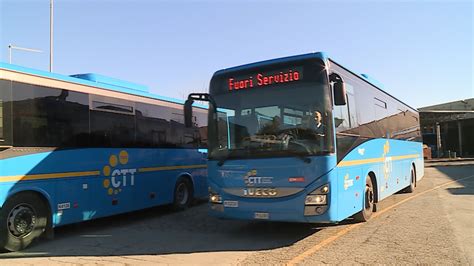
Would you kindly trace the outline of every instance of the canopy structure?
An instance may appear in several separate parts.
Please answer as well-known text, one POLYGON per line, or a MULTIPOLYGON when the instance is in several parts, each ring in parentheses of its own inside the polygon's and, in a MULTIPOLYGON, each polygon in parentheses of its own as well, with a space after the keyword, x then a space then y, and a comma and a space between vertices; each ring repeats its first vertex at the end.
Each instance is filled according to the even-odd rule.
POLYGON ((421 129, 423 137, 423 143, 431 147, 435 157, 474 157, 474 139, 469 136, 474 136, 474 98, 462 100, 420 108, 419 107, 421 129))

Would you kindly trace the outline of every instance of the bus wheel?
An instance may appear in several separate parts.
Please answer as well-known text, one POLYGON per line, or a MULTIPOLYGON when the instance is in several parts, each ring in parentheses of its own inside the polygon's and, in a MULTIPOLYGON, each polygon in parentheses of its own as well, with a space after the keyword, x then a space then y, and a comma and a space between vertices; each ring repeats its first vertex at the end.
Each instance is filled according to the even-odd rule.
POLYGON ((354 215, 354 219, 359 222, 365 222, 369 220, 374 210, 375 202, 375 195, 371 177, 367 175, 366 178, 365 192, 364 193, 363 208, 361 211, 354 215))
POLYGON ((411 168, 410 179, 410 185, 404 189, 404 192, 409 193, 413 193, 415 189, 415 179, 416 177, 415 172, 413 167, 411 168))
POLYGON ((180 177, 176 183, 174 192, 173 209, 178 210, 183 210, 189 207, 193 199, 193 191, 191 183, 188 179, 184 177, 180 177))
POLYGON ((32 241, 40 236, 47 229, 49 213, 48 208, 42 198, 32 193, 25 192, 14 195, 5 203, 0 212, 0 248, 10 251, 18 251, 27 247, 32 241))

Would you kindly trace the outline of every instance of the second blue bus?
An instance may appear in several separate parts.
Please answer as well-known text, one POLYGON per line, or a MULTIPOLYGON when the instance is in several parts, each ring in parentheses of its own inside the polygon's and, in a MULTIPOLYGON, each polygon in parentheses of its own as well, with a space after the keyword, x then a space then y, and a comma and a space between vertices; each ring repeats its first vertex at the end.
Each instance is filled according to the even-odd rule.
POLYGON ((423 176, 423 156, 418 114, 416 110, 385 92, 380 84, 366 75, 359 75, 340 65, 323 53, 312 53, 260 62, 231 68, 216 72, 211 80, 209 94, 190 94, 185 109, 187 124, 191 124, 191 103, 196 100, 209 101, 209 158, 208 162, 210 213, 216 217, 237 219, 306 222, 338 222, 352 216, 355 220, 366 221, 370 218, 378 202, 401 190, 413 191, 417 183, 423 176))
POLYGON ((199 150, 205 145, 207 109, 199 107, 194 108, 195 114, 192 128, 185 128, 181 102, 151 94, 145 86, 93 74, 66 76, 1 63, 0 68, 0 248, 12 251, 23 249, 41 235, 51 236, 54 227, 165 204, 172 204, 177 209, 186 208, 193 200, 207 195, 206 150, 199 150))

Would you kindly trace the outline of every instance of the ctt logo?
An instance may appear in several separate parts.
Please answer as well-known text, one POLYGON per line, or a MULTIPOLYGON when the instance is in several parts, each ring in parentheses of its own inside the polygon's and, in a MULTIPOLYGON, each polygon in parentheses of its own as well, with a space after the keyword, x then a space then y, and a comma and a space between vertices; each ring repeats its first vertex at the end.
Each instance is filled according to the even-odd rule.
POLYGON ((272 184, 273 177, 265 177, 257 176, 257 172, 255 169, 248 172, 247 173, 244 177, 244 182, 246 186, 251 186, 263 184, 272 184))
POLYGON ((134 186, 135 176, 134 176, 138 169, 130 168, 121 168, 128 163, 129 159, 128 153, 124 150, 121 150, 118 157, 114 154, 109 157, 109 164, 103 167, 102 174, 106 177, 103 181, 103 186, 107 191, 108 195, 116 195, 122 192, 122 188, 128 186, 134 186))
POLYGON ((390 144, 388 140, 387 140, 385 144, 384 143, 382 158, 383 156, 384 163, 382 168, 384 177, 386 180, 390 178, 392 171, 392 157, 387 156, 390 151, 390 144))

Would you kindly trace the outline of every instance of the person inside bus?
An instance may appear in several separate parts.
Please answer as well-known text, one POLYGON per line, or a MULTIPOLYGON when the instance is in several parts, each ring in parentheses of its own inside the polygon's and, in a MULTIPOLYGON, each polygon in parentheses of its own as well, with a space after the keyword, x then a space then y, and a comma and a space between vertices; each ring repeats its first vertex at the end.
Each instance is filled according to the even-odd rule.
POLYGON ((260 133, 263 134, 277 134, 277 133, 281 128, 282 124, 280 116, 276 115, 277 116, 274 116, 271 122, 267 124, 262 128, 260 133))
POLYGON ((321 136, 321 137, 325 136, 326 128, 326 127, 322 122, 322 116, 320 112, 318 111, 314 111, 313 114, 314 115, 309 117, 305 120, 307 121, 306 126, 307 128, 312 130, 317 136, 321 136))

